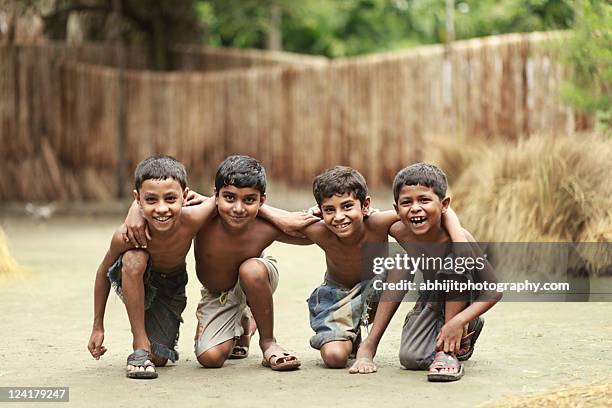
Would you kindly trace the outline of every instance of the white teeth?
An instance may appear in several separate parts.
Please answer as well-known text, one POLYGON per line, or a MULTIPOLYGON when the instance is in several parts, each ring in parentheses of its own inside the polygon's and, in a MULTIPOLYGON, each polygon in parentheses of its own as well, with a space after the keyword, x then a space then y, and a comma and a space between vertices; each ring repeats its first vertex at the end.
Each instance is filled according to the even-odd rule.
POLYGON ((338 229, 343 229, 347 228, 350 224, 351 223, 343 223, 345 224, 336 225, 335 228, 338 229))
POLYGON ((412 223, 417 224, 427 221, 425 220, 428 218, 424 217, 412 217, 410 220, 412 223))
POLYGON ((164 222, 168 220, 169 218, 170 220, 170 216, 165 216, 167 217, 155 217, 156 220, 162 222, 164 222))

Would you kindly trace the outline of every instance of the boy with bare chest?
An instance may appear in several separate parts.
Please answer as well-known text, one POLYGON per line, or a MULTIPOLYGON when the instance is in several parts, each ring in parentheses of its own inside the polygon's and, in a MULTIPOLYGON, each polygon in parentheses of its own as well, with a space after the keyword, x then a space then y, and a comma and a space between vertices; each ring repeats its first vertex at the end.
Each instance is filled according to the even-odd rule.
MULTIPOLYGON (((263 254, 264 249, 276 240, 289 243, 310 244, 308 240, 289 237, 270 223, 257 217, 259 211, 265 200, 266 177, 264 169, 258 161, 246 156, 230 156, 220 165, 215 178, 215 199, 218 215, 203 226, 197 234, 195 245, 196 266, 198 278, 203 286, 201 291, 202 297, 196 313, 199 321, 196 336, 196 354, 199 362, 206 367, 220 367, 228 357, 241 349, 235 347, 234 339, 245 341, 253 328, 244 317, 248 303, 259 332, 259 344, 264 356, 262 365, 281 371, 297 369, 301 364, 297 357, 281 348, 276 342, 273 332, 273 302, 272 295, 278 284, 278 269, 275 259, 263 254)), ((244 356, 249 351, 243 343, 244 356)))
POLYGON ((179 358, 175 348, 182 313, 186 304, 184 287, 187 282, 185 258, 195 234, 204 220, 215 211, 210 202, 183 209, 183 202, 187 194, 186 173, 182 164, 173 158, 167 156, 149 157, 139 164, 135 173, 135 189, 134 196, 138 210, 148 223, 151 239, 146 252, 136 248, 124 239, 120 229, 113 235, 110 246, 96 274, 94 297, 94 322, 88 348, 94 358, 99 359, 106 351, 104 345, 104 317, 106 304, 112 283, 125 303, 133 336, 133 352, 128 358, 126 376, 130 378, 157 378, 156 366, 164 366, 168 359, 175 361, 179 358))

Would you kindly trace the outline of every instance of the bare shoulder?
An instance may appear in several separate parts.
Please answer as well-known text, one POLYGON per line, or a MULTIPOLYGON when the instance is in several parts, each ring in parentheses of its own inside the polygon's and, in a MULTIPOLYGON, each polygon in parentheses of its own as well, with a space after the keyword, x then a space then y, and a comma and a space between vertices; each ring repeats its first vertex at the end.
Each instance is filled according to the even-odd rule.
POLYGON ((396 221, 398 222, 393 223, 389 230, 389 233, 392 237, 397 239, 397 235, 401 232, 401 227, 402 229, 403 225, 401 221, 396 221))
POLYGON ((389 230, 389 234, 398 242, 415 242, 414 238, 406 226, 400 221, 395 221, 397 222, 393 223, 389 230))
POLYGON ((120 227, 113 234, 111 239, 109 251, 114 254, 118 255, 130 249, 135 248, 132 244, 128 242, 126 243, 123 238, 123 235, 120 227))
POLYGON ((276 236, 283 233, 282 231, 270 222, 264 219, 258 218, 253 219, 253 225, 254 231, 265 236, 276 236))
POLYGON ((322 219, 302 229, 301 232, 314 242, 319 243, 324 240, 330 237, 331 232, 322 219))

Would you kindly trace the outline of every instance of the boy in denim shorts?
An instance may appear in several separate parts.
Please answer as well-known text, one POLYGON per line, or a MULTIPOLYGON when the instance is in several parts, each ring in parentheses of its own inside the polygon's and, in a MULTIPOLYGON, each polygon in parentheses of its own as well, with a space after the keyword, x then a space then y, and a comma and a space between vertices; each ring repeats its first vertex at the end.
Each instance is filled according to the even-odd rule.
POLYGON ((164 366, 168 360, 175 361, 179 358, 175 346, 178 336, 181 314, 186 305, 185 288, 187 281, 185 260, 193 238, 205 220, 215 213, 214 202, 210 199, 199 205, 183 208, 183 203, 188 193, 186 172, 184 166, 174 158, 167 156, 155 156, 142 161, 136 168, 134 198, 149 227, 151 238, 145 250, 139 249, 125 240, 121 229, 115 232, 108 250, 96 273, 94 295, 94 320, 88 348, 94 358, 99 359, 106 351, 104 345, 104 313, 111 285, 115 287, 126 307, 133 336, 133 353, 128 357, 126 377, 131 378, 157 378, 156 366, 164 366))

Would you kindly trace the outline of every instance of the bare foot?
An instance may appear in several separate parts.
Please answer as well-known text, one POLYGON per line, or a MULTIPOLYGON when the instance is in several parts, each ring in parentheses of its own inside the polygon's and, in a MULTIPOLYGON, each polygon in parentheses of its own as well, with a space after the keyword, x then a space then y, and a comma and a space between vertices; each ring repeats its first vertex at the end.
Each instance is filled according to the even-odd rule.
POLYGON ((376 372, 377 368, 373 361, 375 350, 366 342, 362 343, 358 351, 356 356, 356 360, 350 368, 348 373, 355 374, 357 373, 362 374, 367 374, 376 372))

